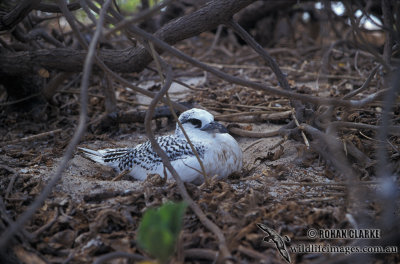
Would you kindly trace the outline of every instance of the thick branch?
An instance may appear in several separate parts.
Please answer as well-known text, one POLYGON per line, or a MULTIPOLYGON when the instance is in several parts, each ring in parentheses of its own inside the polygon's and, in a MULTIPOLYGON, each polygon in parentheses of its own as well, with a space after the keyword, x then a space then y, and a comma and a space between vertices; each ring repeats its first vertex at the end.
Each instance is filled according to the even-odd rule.
MULTIPOLYGON (((37 7, 34 8, 35 10, 39 10, 43 12, 54 13, 61 13, 61 11, 59 7, 57 5, 53 4, 44 3, 40 3, 37 7)), ((81 8, 80 3, 70 3, 72 4, 68 4, 67 6, 70 11, 73 11, 81 8)))
MULTIPOLYGON (((171 22, 160 29, 155 34, 156 37, 170 44, 174 44, 180 41, 197 35, 205 31, 214 29, 219 25, 228 21, 237 12, 254 1, 250 0, 214 0, 205 5, 204 7, 191 14, 185 16, 171 22)), ((13 75, 35 72, 38 68, 42 67, 47 69, 71 72, 78 72, 82 70, 83 61, 87 51, 60 48, 58 49, 33 51, 4 54, 0 57, 0 69, 4 74, 13 75)), ((105 63, 109 67, 114 71, 119 72, 140 72, 152 59, 151 55, 146 51, 144 47, 134 47, 123 50, 104 50, 99 52, 99 56, 105 63)))
POLYGON ((15 8, 8 13, 1 17, 0 18, 0 31, 7 30, 11 29, 12 28, 25 18, 32 10, 40 4, 41 0, 24 0, 26 1, 21 1, 15 8))

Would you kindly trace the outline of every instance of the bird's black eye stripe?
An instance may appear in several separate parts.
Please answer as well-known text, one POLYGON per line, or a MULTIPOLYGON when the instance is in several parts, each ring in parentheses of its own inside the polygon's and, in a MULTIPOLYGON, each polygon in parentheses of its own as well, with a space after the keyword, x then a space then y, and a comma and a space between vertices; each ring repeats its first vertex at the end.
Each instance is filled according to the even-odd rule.
POLYGON ((198 119, 188 119, 187 122, 189 122, 195 126, 196 128, 200 128, 202 126, 202 122, 198 119))

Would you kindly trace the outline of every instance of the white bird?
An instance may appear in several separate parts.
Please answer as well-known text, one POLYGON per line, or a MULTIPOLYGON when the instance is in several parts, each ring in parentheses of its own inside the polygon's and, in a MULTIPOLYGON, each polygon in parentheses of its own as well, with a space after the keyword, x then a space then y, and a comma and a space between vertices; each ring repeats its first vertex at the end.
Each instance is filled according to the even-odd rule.
MULTIPOLYGON (((214 120, 214 116, 205 110, 194 108, 184 112, 179 116, 179 120, 193 145, 198 153, 201 160, 204 165, 206 174, 212 177, 216 176, 219 179, 228 177, 232 173, 240 171, 242 167, 242 152, 237 142, 232 136, 228 134, 228 130, 222 125, 214 120)), ((80 148, 88 158, 96 162, 113 167, 119 172, 128 171, 131 176, 139 180, 145 180, 148 174, 158 174, 163 177, 166 171, 168 179, 172 178, 170 172, 164 167, 161 159, 152 148, 150 142, 148 141, 133 148, 105 149, 96 151, 84 148, 80 148)), ((203 176, 201 167, 197 159, 183 133, 177 123, 174 135, 162 136, 157 138, 157 142, 166 153, 172 165, 184 182, 203 182, 203 176)))

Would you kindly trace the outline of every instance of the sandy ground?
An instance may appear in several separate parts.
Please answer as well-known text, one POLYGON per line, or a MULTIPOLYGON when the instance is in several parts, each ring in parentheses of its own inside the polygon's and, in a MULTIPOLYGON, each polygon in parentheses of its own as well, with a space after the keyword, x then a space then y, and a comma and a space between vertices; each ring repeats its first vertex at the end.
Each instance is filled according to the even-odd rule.
MULTIPOLYGON (((296 165, 298 158, 298 148, 304 146, 300 143, 289 140, 280 145, 281 137, 258 139, 236 137, 244 153, 244 165, 240 177, 234 176, 222 181, 230 183, 239 192, 246 192, 249 188, 262 190, 277 201, 297 197, 309 197, 309 190, 293 185, 282 185, 281 182, 303 182, 301 181, 328 183, 329 181, 323 174, 323 166, 311 166, 306 168, 296 165), (282 151, 279 158, 275 160, 268 159, 267 154, 282 151)), ((78 150, 71 160, 60 181, 54 191, 70 196, 74 200, 79 201, 86 197, 94 196, 98 194, 113 193, 141 192, 145 183, 126 176, 116 181, 112 180, 118 175, 113 169, 93 162, 83 157, 78 150)), ((117 138, 103 141, 81 142, 80 146, 96 149, 112 147, 132 147, 147 140, 144 134, 139 134, 135 132, 134 135, 120 135, 121 141, 117 138)), ((61 156, 54 158, 52 164, 48 166, 33 164, 29 167, 22 168, 18 171, 21 175, 28 174, 32 176, 32 180, 39 180, 46 182, 53 173, 61 160, 61 156)), ((266 131, 279 129, 278 125, 266 125, 255 126, 253 131, 266 131)), ((3 155, 2 159, 10 159, 7 155, 3 155)), ((174 126, 170 126, 172 134, 174 126)))

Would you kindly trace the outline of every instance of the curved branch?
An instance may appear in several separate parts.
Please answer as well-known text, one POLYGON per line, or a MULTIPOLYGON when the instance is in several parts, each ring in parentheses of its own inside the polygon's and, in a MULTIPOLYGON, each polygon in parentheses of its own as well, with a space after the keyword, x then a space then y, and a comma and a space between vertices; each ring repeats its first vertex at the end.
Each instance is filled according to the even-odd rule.
POLYGON ((91 74, 97 42, 98 42, 101 32, 105 13, 112 0, 107 0, 103 8, 97 24, 97 27, 89 48, 87 55, 85 59, 84 72, 81 84, 81 107, 80 111, 79 124, 74 134, 56 171, 51 177, 49 182, 40 194, 24 213, 20 216, 18 218, 15 223, 8 228, 1 236, 0 241, 0 251, 5 250, 9 244, 9 242, 15 234, 34 214, 42 205, 44 201, 52 191, 53 188, 62 176, 62 173, 66 168, 76 146, 79 142, 86 129, 87 117, 87 103, 88 99, 87 88, 89 84, 90 74, 91 74))
POLYGON ((141 29, 133 25, 130 30, 147 40, 153 42, 156 46, 169 52, 178 58, 195 66, 211 73, 220 78, 232 83, 262 91, 272 94, 283 96, 289 98, 311 103, 318 105, 322 104, 325 105, 330 105, 352 107, 360 107, 368 104, 382 97, 382 95, 388 90, 384 89, 372 94, 361 100, 344 100, 332 98, 324 98, 302 94, 275 88, 236 77, 230 75, 209 66, 185 54, 163 41, 141 29))
MULTIPOLYGON (((177 19, 165 25, 155 33, 156 37, 172 45, 182 40, 198 35, 203 32, 214 29, 219 25, 226 22, 236 13, 254 1, 252 0, 215 0, 209 2, 202 8, 190 14, 177 19)), ((84 58, 87 51, 59 48, 50 50, 41 50, 4 54, 0 58, 0 72, 4 72, 4 74, 13 75, 36 72, 35 71, 39 66, 47 69, 71 72, 81 72, 84 58)), ((153 59, 143 46, 139 47, 133 47, 123 50, 103 50, 99 52, 99 56, 111 70, 118 72, 141 72, 153 59)))
POLYGON ((119 251, 115 252, 112 252, 101 256, 94 261, 93 264, 101 264, 107 261, 109 261, 113 259, 122 258, 124 258, 136 261, 144 261, 149 260, 149 259, 143 256, 137 254, 133 254, 124 252, 120 252, 119 251))
POLYGON ((11 29, 20 22, 36 7, 40 4, 41 0, 25 0, 18 3, 17 6, 8 13, 1 17, 0 18, 0 31, 7 30, 11 29))
MULTIPOLYGON (((61 10, 57 5, 45 3, 41 3, 36 7, 32 9, 37 10, 44 12, 51 13, 61 13, 61 10)), ((72 4, 67 4, 67 8, 71 11, 77 10, 81 8, 80 3, 70 3, 72 4)))
POLYGON ((183 198, 188 204, 193 211, 199 218, 203 225, 213 232, 217 236, 219 243, 219 248, 224 259, 230 258, 230 253, 227 247, 225 238, 219 227, 214 223, 210 221, 198 205, 192 200, 185 187, 183 182, 180 177, 176 171, 172 166, 167 155, 164 150, 162 150, 160 146, 155 139, 154 134, 151 129, 151 121, 154 114, 155 108, 156 105, 167 92, 172 82, 172 74, 171 69, 172 68, 168 67, 167 77, 164 85, 151 102, 145 118, 145 126, 147 137, 148 137, 152 147, 162 160, 163 164, 170 172, 175 180, 178 187, 183 198))

